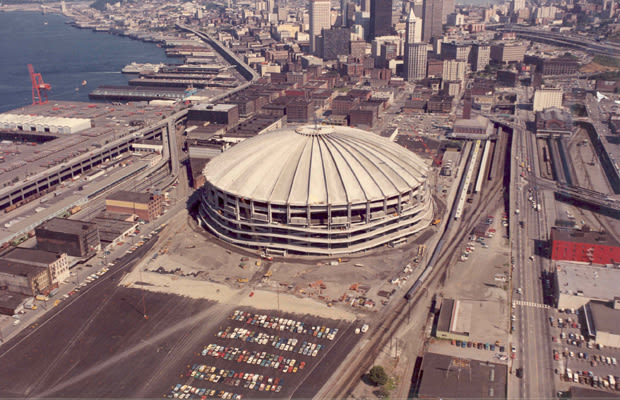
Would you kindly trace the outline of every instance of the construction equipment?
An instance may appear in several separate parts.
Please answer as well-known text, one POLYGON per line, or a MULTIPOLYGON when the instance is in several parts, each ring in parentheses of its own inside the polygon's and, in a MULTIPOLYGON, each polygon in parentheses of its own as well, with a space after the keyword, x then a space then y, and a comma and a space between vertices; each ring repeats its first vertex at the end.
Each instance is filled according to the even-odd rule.
POLYGON ((434 219, 431 224, 434 225, 438 225, 441 221, 441 219, 434 219))
POLYGON ((48 97, 47 92, 51 89, 51 85, 44 82, 41 73, 35 73, 32 64, 28 64, 28 68, 32 84, 32 97, 33 105, 38 104, 48 104, 48 97))
POLYGON ((423 138, 415 129, 416 128, 411 127, 411 130, 414 134, 417 139, 421 142, 424 147, 426 152, 430 155, 434 162, 437 166, 441 166, 441 161, 435 157, 433 153, 428 147, 423 138))

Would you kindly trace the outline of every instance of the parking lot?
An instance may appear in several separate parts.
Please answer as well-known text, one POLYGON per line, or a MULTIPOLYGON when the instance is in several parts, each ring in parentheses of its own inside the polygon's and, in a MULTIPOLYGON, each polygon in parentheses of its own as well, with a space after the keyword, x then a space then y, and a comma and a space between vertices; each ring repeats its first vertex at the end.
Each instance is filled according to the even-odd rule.
POLYGON ((195 350, 188 361, 186 371, 181 371, 183 378, 172 384, 166 397, 179 398, 211 398, 234 399, 259 397, 263 398, 274 397, 301 398, 312 397, 346 354, 362 336, 353 332, 359 326, 342 321, 328 320, 308 316, 279 315, 275 312, 268 313, 237 309, 222 323, 216 332, 206 338, 202 347, 195 350))
POLYGON ((581 384, 612 391, 620 390, 619 380, 620 374, 620 368, 617 363, 620 356, 620 349, 610 348, 602 346, 584 336, 584 325, 578 310, 567 310, 561 313, 556 309, 548 319, 551 326, 551 337, 553 354, 548 355, 554 359, 554 371, 559 381, 558 386, 567 390, 569 385, 581 384))

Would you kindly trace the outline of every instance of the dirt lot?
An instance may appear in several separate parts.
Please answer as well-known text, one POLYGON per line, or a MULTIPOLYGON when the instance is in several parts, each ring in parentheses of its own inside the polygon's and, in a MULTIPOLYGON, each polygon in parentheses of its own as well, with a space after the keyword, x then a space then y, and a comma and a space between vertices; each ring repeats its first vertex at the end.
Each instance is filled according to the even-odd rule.
POLYGON ((305 302, 313 309, 319 308, 342 310, 338 318, 349 318, 346 313, 361 315, 381 310, 394 292, 409 286, 421 272, 427 252, 419 259, 419 263, 412 262, 423 244, 433 236, 437 228, 432 226, 408 239, 405 245, 395 248, 384 247, 365 254, 342 258, 327 258, 305 257, 281 259, 277 257, 272 261, 261 259, 257 254, 230 246, 205 232, 192 220, 173 221, 168 228, 167 237, 162 237, 154 250, 138 269, 142 273, 141 277, 135 276, 126 283, 144 280, 152 284, 145 289, 187 294, 191 286, 208 287, 214 290, 202 291, 194 297, 204 297, 219 301, 227 301, 232 297, 244 297, 251 291, 256 291, 257 297, 266 296, 270 299, 260 307, 276 309, 276 295, 288 300, 282 304, 293 303, 292 312, 305 302), (405 272, 408 263, 412 267, 405 272))
MULTIPOLYGON (((483 248, 479 243, 475 242, 475 249, 466 261, 456 261, 449 267, 449 274, 441 294, 445 298, 452 298, 472 304, 472 313, 470 337, 472 341, 486 343, 495 343, 498 339, 502 345, 506 345, 508 338, 510 307, 507 301, 507 284, 495 280, 496 275, 508 278, 510 262, 507 239, 503 238, 506 228, 502 226, 502 207, 497 203, 494 213, 489 214, 495 217, 494 222, 490 227, 496 230, 494 237, 484 239, 489 248, 483 248)), ((468 348, 457 348, 448 341, 438 340, 431 345, 430 351, 446 354, 452 354, 457 353, 461 356, 481 360, 491 360, 495 358, 495 352, 468 348)), ((464 249, 467 245, 466 241, 460 248, 464 249)))

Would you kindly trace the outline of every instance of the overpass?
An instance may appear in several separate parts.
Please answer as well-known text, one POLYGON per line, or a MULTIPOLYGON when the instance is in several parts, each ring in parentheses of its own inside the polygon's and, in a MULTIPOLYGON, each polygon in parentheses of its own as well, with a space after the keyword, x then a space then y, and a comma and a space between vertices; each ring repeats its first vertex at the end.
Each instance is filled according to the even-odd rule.
POLYGON ((174 175, 178 175, 178 151, 170 151, 176 146, 176 137, 168 133, 174 133, 174 127, 183 122, 187 114, 187 110, 182 110, 150 126, 141 128, 125 136, 79 156, 64 163, 47 169, 26 179, 9 186, 0 189, 0 210, 14 205, 20 206, 46 193, 53 191, 57 186, 82 174, 91 170, 98 165, 102 164, 106 159, 112 159, 129 152, 132 144, 139 140, 161 138, 169 144, 165 147, 164 158, 173 157, 171 168, 174 175))
POLYGON ((593 54, 603 55, 615 57, 620 55, 620 47, 613 44, 605 43, 601 43, 590 39, 584 36, 548 31, 527 27, 511 25, 506 25, 503 27, 497 26, 493 27, 498 31, 513 32, 519 37, 534 41, 558 46, 571 48, 587 52, 593 54))
POLYGON ((553 190, 557 199, 563 201, 571 202, 580 205, 587 205, 597 210, 605 211, 614 215, 618 218, 620 217, 620 195, 610 195, 603 193, 580 187, 564 184, 560 184, 552 180, 531 176, 526 179, 536 186, 544 189, 553 190))

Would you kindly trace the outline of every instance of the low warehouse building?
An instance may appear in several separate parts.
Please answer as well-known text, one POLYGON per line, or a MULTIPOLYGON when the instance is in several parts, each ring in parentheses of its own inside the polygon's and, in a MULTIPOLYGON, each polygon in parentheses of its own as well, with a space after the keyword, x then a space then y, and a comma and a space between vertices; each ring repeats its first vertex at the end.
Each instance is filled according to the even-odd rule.
POLYGON ((6 290, 20 294, 30 296, 34 296, 40 294, 46 294, 50 292, 52 287, 51 275, 48 268, 10 261, 0 259, 0 286, 6 287, 6 290))
POLYGON ((598 302, 594 301, 590 302, 584 306, 584 317, 589 336, 595 339, 598 344, 609 347, 620 348, 620 298, 616 298, 613 302, 598 302))
POLYGON ((578 309, 591 301, 600 301, 604 302, 613 300, 615 297, 620 296, 620 288, 617 283, 620 281, 620 269, 589 266, 565 262, 556 264, 556 275, 557 305, 558 309, 578 309))
POLYGON ((2 256, 1 259, 9 261, 24 263, 31 265, 48 268, 51 275, 52 283, 59 283, 70 277, 69 268, 69 261, 66 253, 56 253, 38 249, 24 248, 15 248, 15 249, 2 256))
POLYGON ((118 191, 108 196, 105 201, 106 207, 106 211, 111 213, 132 214, 136 215, 141 219, 148 222, 153 220, 162 214, 163 210, 163 196, 150 193, 144 193, 125 191, 118 191))
POLYGON ((436 337, 444 339, 462 340, 466 341, 470 339, 470 334, 472 307, 472 303, 465 303, 452 299, 443 299, 436 331, 436 337))
POLYGON ((611 264, 620 262, 620 245, 610 235, 600 232, 588 231, 566 228, 559 228, 555 227, 551 229, 550 239, 552 251, 551 256, 552 260, 560 260, 589 263, 594 264, 611 264))
POLYGON ((35 228, 35 233, 37 240, 37 248, 48 251, 58 253, 65 252, 69 255, 75 257, 88 257, 94 255, 100 248, 100 242, 98 230, 96 224, 84 221, 59 218, 54 218, 35 228))
POLYGON ((453 398, 474 399, 505 399, 507 395, 506 381, 507 369, 506 365, 460 358, 433 353, 425 353, 422 363, 418 388, 417 398, 428 399, 453 398))

